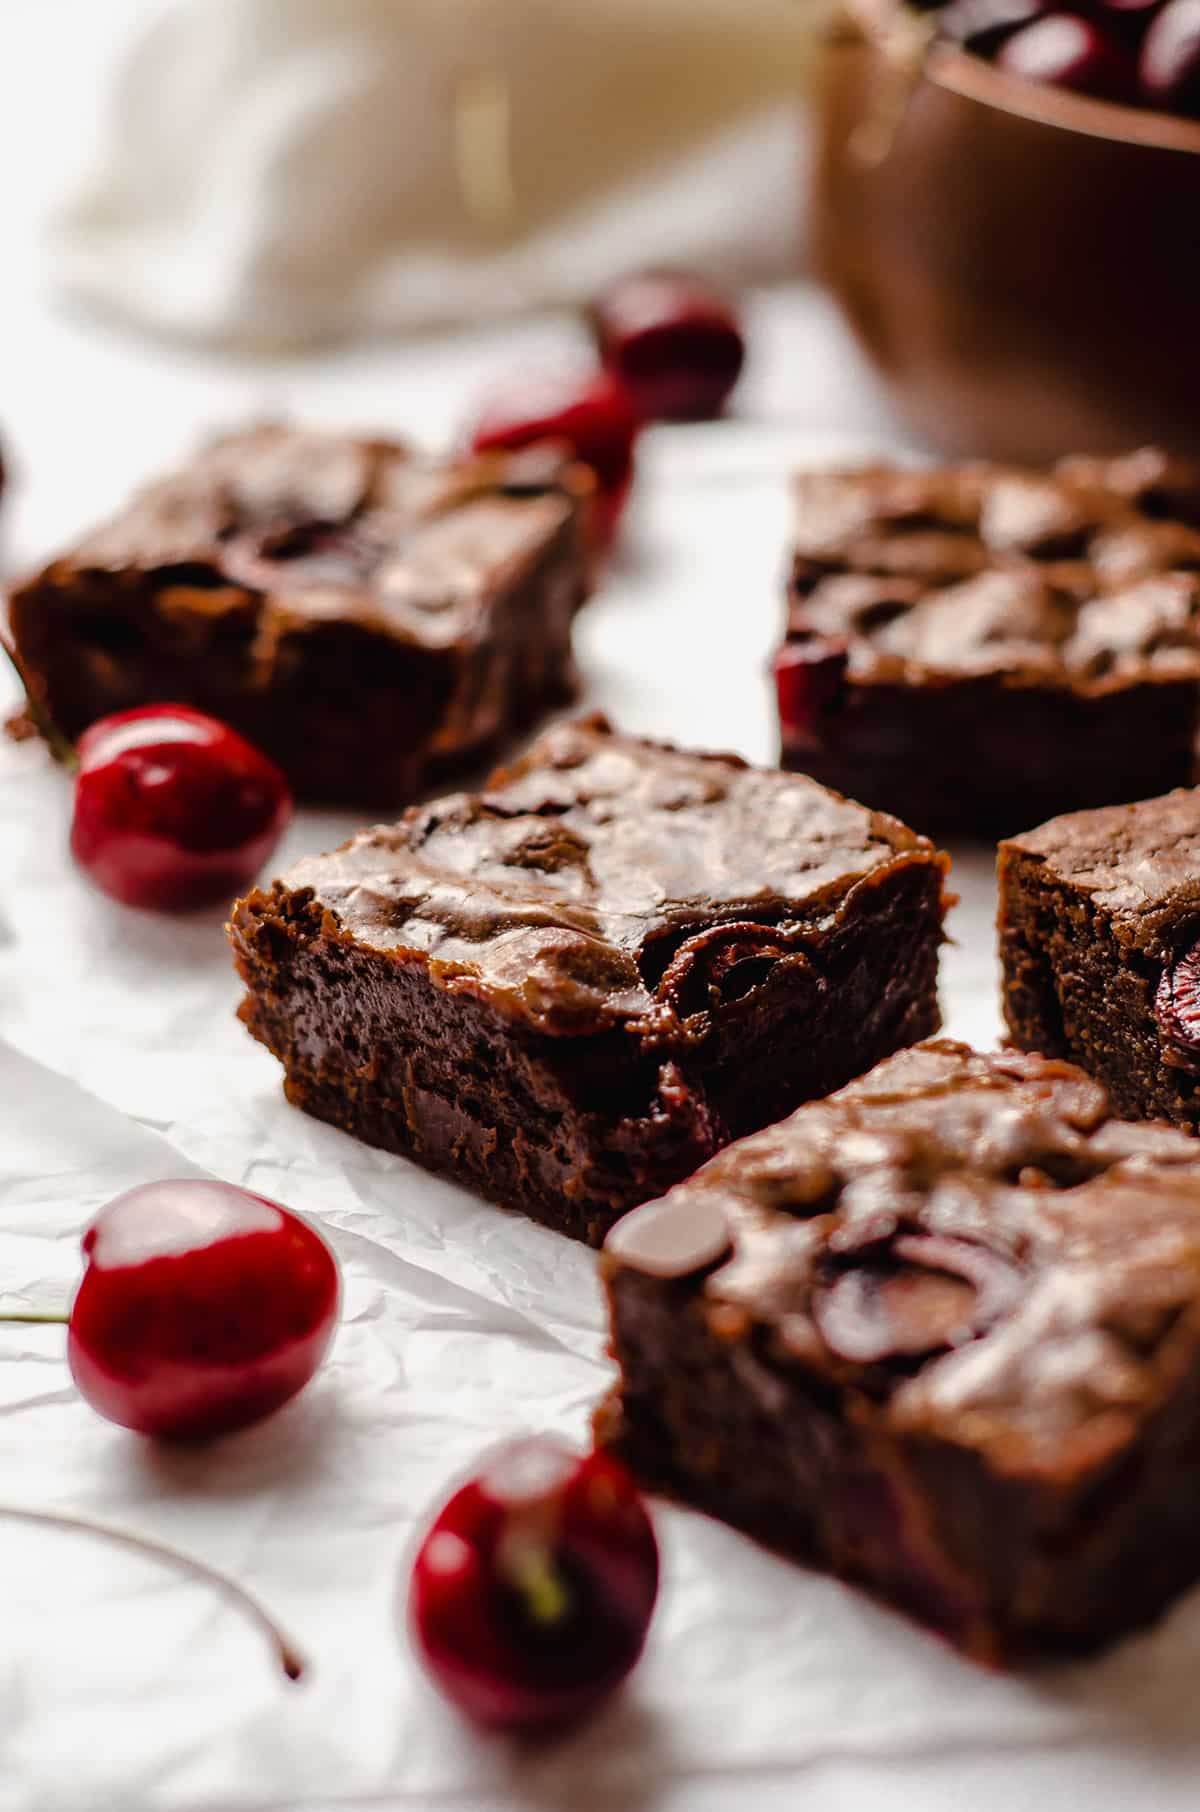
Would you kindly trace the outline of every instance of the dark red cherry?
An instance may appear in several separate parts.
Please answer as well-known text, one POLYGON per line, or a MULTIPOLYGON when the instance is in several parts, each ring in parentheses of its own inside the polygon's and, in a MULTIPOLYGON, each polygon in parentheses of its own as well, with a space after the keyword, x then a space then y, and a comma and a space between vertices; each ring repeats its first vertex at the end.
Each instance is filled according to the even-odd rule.
POLYGON ((1050 12, 1010 35, 997 53, 996 64, 1009 73, 1028 80, 1060 86, 1098 98, 1121 101, 1133 99, 1137 85, 1133 65, 1119 42, 1094 21, 1069 12, 1050 12))
POLYGON ((1167 111, 1183 114, 1200 114, 1200 0, 1170 0, 1152 23, 1143 42, 1139 67, 1142 96, 1152 104, 1167 111))
POLYGON ((340 1290, 338 1266, 327 1244, 304 1220, 268 1199, 222 1182, 178 1179, 135 1187, 109 1204, 89 1227, 82 1242, 87 1265, 68 1320, 68 1361, 80 1394, 105 1418, 146 1435, 183 1440, 207 1439, 245 1426, 270 1414, 301 1390, 319 1368, 337 1324, 340 1290))
POLYGON ((549 1438, 529 1438, 504 1446, 446 1504, 422 1540, 408 1587, 408 1615, 412 1638, 433 1681, 460 1710, 480 1724, 515 1733, 544 1732, 583 1716, 613 1691, 637 1661, 643 1647, 658 1591, 658 1551, 652 1525, 640 1494, 622 1465, 605 1453, 577 1454, 549 1438))
POLYGON ((126 905, 180 911, 230 900, 250 882, 271 853, 291 816, 291 797, 284 777, 271 761, 226 725, 183 704, 146 706, 102 718, 88 728, 79 741, 71 842, 74 858, 100 888, 126 905))
POLYGON ((1105 21, 1124 36, 1140 36, 1163 4, 1163 0, 1093 0, 1093 10, 1097 11, 1105 21))
POLYGON ((732 301, 719 290, 695 277, 653 272, 627 276, 611 286, 594 307, 591 317, 602 361, 627 392, 638 416, 644 420, 686 421, 713 418, 721 412, 740 375, 745 360, 745 345, 739 315, 732 301))
POLYGON ((822 720, 841 696, 847 668, 847 653, 842 643, 818 637, 787 641, 776 655, 773 668, 782 738, 785 747, 814 746, 819 742, 822 720))
POLYGON ((1196 944, 1165 969, 1159 981, 1155 996, 1154 1013, 1163 1042, 1184 1067, 1200 1067, 1200 944, 1196 944))
POLYGON ((1006 39, 1045 10, 1044 0, 951 0, 938 15, 938 29, 942 34, 955 40, 981 56, 991 57, 1006 39))
POLYGON ((485 398, 470 436, 473 451, 517 450, 540 443, 555 444, 593 470, 597 488, 593 506, 593 534, 603 548, 612 542, 634 475, 634 450, 638 425, 627 395, 606 371, 547 373, 512 381, 485 398))

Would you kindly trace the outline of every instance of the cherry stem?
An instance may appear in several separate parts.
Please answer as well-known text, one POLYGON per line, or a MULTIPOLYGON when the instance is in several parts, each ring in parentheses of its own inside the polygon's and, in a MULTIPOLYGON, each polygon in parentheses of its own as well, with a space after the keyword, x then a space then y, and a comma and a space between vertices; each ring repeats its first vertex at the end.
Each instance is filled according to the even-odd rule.
POLYGON ((70 1316, 67 1310, 48 1311, 29 1311, 5 1312, 0 1315, 0 1324, 69 1325, 70 1316))
POLYGON ((53 722, 45 708, 36 697, 23 668, 15 647, 6 632, 0 627, 0 648, 12 667, 24 692, 28 717, 46 743, 55 759, 70 772, 78 768, 78 757, 74 746, 53 722))
POLYGON ((41 1527, 85 1534, 103 1539, 170 1566, 203 1582, 222 1594, 261 1630, 275 1654, 282 1672, 291 1682, 300 1679, 306 1668, 300 1654, 265 1610, 246 1590, 204 1562, 156 1541, 133 1533, 65 1514, 0 1504, 0 1517, 41 1527))
POLYGON ((562 1621, 570 1609, 571 1596, 567 1585, 548 1552, 541 1546, 523 1546, 510 1557, 505 1568, 509 1584, 519 1592, 533 1623, 545 1629, 562 1621))

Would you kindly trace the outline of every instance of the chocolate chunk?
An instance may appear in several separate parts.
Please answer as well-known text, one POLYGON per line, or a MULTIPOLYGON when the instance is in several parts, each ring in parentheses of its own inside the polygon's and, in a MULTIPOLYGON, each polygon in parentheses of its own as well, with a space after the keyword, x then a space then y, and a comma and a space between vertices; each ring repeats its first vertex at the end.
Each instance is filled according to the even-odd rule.
POLYGON ((649 1276, 664 1279, 684 1277, 711 1266, 728 1251, 730 1240, 720 1202, 706 1197, 697 1210, 681 1196, 670 1196, 642 1205, 620 1221, 610 1236, 606 1248, 612 1258, 649 1276))

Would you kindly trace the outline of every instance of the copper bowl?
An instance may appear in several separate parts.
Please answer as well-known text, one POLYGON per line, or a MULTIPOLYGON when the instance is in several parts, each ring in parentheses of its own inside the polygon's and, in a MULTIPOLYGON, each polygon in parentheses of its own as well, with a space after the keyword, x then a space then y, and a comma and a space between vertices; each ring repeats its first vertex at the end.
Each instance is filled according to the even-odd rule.
POLYGON ((859 10, 830 33, 821 70, 813 224, 818 263, 909 425, 929 444, 951 453, 1042 461, 1073 450, 1102 451, 1153 441, 1200 454, 1200 124, 1024 82, 955 47, 935 43, 910 70, 895 48, 896 7, 885 0, 870 20, 859 10))

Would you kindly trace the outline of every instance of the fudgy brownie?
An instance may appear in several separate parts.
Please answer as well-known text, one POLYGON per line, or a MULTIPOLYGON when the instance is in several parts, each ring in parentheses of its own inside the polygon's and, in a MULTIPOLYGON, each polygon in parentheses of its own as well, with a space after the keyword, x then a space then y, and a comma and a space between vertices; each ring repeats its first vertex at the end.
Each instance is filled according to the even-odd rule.
POLYGON ((1191 1131, 1200 1130, 1200 790, 1181 789, 1159 799, 1061 817, 1001 845, 999 922, 1005 1010, 1012 1041, 1018 1046, 1072 1059, 1103 1082, 1123 1115, 1168 1119, 1191 1131))
POLYGON ((71 739, 103 714, 150 702, 182 701, 222 717, 276 760, 302 798, 387 806, 404 804, 427 783, 485 760, 505 738, 572 692, 569 625, 586 592, 579 470, 527 455, 491 455, 438 466, 393 443, 266 427, 218 441, 183 471, 142 491, 124 513, 14 591, 10 625, 26 683, 45 714, 71 739))
POLYGON ((797 482, 798 524, 786 641, 775 659, 784 763, 923 827, 982 835, 1006 834, 1055 813, 1149 796, 1194 779, 1200 693, 1200 467, 1148 449, 1114 460, 1071 458, 1047 473, 977 463, 938 470, 871 469, 802 475, 797 482))
POLYGON ((1115 1120, 1104 1090, 1073 1066, 1018 1052, 984 1055, 938 1040, 897 1055, 837 1094, 730 1148, 662 1200, 639 1208, 612 1229, 603 1258, 620 1387, 597 1417, 597 1431, 643 1478, 797 1556, 868 1588, 984 1661, 1089 1649, 1152 1617, 1200 1571, 1200 1148, 1176 1130, 1115 1120))
POLYGON ((251 1032, 283 1061, 290 1100, 373 1144, 406 1154, 572 1235, 598 1243, 616 1216, 686 1175, 730 1138, 767 1123, 934 1030, 945 858, 902 824, 844 800, 805 778, 750 767, 735 757, 690 753, 618 735, 599 717, 556 727, 477 795, 456 795, 410 811, 398 824, 370 829, 235 906, 230 935, 248 991, 240 1013, 251 1032))

